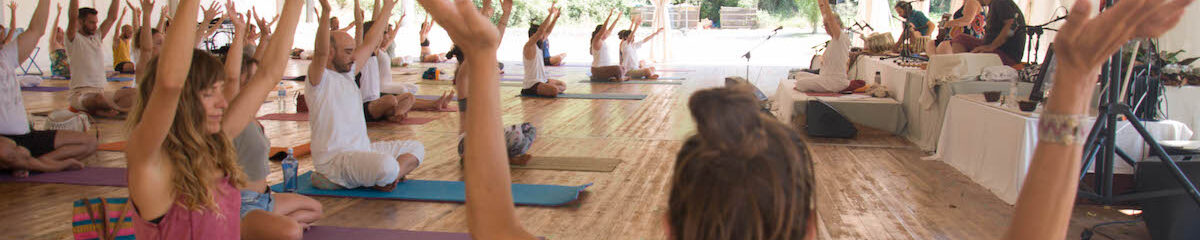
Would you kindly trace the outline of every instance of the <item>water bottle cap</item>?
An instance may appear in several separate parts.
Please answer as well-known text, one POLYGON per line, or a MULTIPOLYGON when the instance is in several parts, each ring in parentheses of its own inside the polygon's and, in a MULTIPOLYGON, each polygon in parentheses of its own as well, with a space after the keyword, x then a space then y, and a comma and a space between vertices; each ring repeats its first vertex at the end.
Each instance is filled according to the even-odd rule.
POLYGON ((291 148, 289 147, 287 151, 288 155, 292 155, 293 153, 293 148, 291 148))

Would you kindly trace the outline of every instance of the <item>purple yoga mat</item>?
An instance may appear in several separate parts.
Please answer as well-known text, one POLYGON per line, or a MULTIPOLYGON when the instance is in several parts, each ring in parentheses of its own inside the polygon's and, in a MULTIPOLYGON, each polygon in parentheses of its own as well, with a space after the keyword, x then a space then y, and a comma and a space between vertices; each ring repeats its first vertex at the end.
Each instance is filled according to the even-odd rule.
POLYGON ((21 87, 21 91, 45 92, 55 92, 64 91, 70 89, 67 87, 57 87, 39 86, 36 86, 32 87, 21 87))
POLYGON ((312 226, 308 231, 304 232, 303 239, 309 240, 332 239, 378 240, 405 239, 440 240, 471 240, 469 234, 463 233, 431 232, 414 231, 381 229, 355 228, 349 228, 329 226, 312 226))
POLYGON ((0 175, 0 182, 21 182, 44 183, 52 183, 76 185, 97 186, 108 186, 123 187, 128 186, 126 172, 126 168, 92 167, 86 167, 79 170, 48 173, 37 173, 25 178, 19 178, 6 174, 0 175))

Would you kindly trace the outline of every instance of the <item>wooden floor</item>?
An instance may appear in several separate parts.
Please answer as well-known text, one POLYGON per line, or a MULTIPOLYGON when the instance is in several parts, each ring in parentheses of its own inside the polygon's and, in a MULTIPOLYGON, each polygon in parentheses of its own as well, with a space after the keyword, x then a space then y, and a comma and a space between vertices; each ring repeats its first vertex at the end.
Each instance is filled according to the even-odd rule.
MULTIPOLYGON (((536 235, 554 239, 664 239, 667 233, 663 226, 668 188, 674 157, 684 138, 695 131, 686 107, 686 99, 694 90, 721 85, 725 76, 746 76, 745 66, 671 66, 692 71, 666 74, 687 77, 684 85, 634 85, 582 84, 586 68, 554 68, 550 71, 567 74, 568 92, 649 94, 644 101, 516 98, 519 88, 502 87, 504 124, 530 122, 539 128, 539 138, 530 153, 541 156, 587 156, 621 158, 623 162, 612 172, 579 172, 538 170, 512 170, 514 183, 572 185, 594 183, 576 204, 558 208, 519 207, 517 213, 522 225, 536 235)), ((1014 209, 943 162, 919 160, 925 155, 897 136, 867 129, 855 140, 809 139, 817 174, 821 239, 993 239, 1002 236, 1014 209)), ((83 197, 126 197, 126 188, 0 182, 0 239, 70 239, 70 202, 83 197)), ((454 232, 466 232, 466 209, 460 204, 316 197, 324 205, 325 215, 316 225, 454 232)), ((417 126, 374 126, 369 128, 372 140, 414 139, 425 143, 428 159, 408 178, 436 180, 461 180, 457 152, 458 113, 417 112, 410 116, 439 118, 431 123, 417 126)), ((310 141, 308 122, 262 121, 273 146, 292 146, 310 141)), ((1077 206, 1069 238, 1077 239, 1082 227, 1110 221, 1134 219, 1109 208, 1077 206)), ((50 93, 22 92, 28 112, 66 108, 66 92, 50 93)), ((782 67, 753 67, 748 74, 770 93, 788 69, 782 67)), ((102 143, 125 140, 123 121, 99 120, 98 127, 102 143)), ((1148 238, 1142 224, 1106 227, 1104 232, 1122 239, 1148 238)), ((85 162, 91 166, 124 167, 123 153, 101 152, 85 162)), ((421 94, 437 94, 452 88, 446 85, 421 85, 421 94)), ((298 75, 306 63, 297 60, 289 65, 289 75, 298 75)), ((291 97, 301 90, 299 82, 284 81, 291 97)), ((264 104, 259 115, 278 112, 277 102, 264 104)), ((278 164, 272 163, 271 183, 281 182, 278 164)), ((312 169, 312 162, 306 157, 300 159, 302 172, 312 169)), ((398 75, 396 81, 415 82, 418 75, 398 75)), ((67 81, 48 81, 42 85, 66 87, 67 81)), ((423 68, 395 68, 396 72, 420 72, 423 68)), ((115 90, 129 83, 114 83, 109 86, 115 90)), ((520 66, 510 65, 509 71, 520 71, 520 66)), ((37 128, 45 119, 36 119, 37 128)))

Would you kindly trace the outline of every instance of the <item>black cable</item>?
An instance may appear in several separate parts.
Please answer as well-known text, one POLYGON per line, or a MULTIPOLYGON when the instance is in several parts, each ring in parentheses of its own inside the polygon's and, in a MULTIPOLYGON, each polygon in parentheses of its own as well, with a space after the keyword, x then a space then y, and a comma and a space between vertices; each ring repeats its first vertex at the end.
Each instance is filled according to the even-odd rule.
POLYGON ((1097 228, 1104 226, 1110 225, 1121 224, 1129 224, 1136 223, 1144 221, 1143 219, 1139 218, 1138 219, 1125 221, 1118 221, 1102 223, 1093 226, 1089 228, 1085 228, 1081 234, 1081 239, 1086 240, 1091 239, 1094 234, 1098 234, 1105 237, 1109 239, 1118 239, 1097 230, 1097 228))

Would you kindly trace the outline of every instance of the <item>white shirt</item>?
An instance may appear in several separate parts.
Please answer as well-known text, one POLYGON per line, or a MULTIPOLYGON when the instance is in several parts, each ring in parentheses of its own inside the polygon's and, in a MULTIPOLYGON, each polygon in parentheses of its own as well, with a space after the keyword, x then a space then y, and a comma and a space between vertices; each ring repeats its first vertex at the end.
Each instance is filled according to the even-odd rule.
POLYGON ((830 79, 841 79, 848 83, 849 81, 847 72, 852 33, 848 31, 843 31, 840 38, 832 40, 829 42, 823 55, 823 60, 820 72, 820 76, 830 79))
MULTIPOLYGON (((639 49, 642 43, 637 41, 632 42, 627 44, 621 44, 623 45, 620 50, 621 52, 621 64, 627 71, 630 70, 640 69, 639 59, 638 54, 639 49)), ((634 36, 628 36, 632 38, 634 36)))
POLYGON ((612 66, 617 64, 613 64, 612 58, 610 56, 611 53, 608 48, 608 44, 605 42, 601 42, 601 45, 599 49, 593 50, 591 52, 593 56, 593 60, 592 67, 612 66))
POLYGON ((378 51, 376 54, 376 58, 379 80, 378 84, 374 86, 376 89, 372 92, 377 99, 379 97, 383 84, 387 84, 391 83, 393 79, 391 72, 391 58, 389 54, 385 51, 378 51))
POLYGON ((524 73, 523 88, 527 89, 532 87, 538 83, 542 83, 549 82, 545 72, 544 61, 541 54, 541 49, 535 45, 535 51, 537 54, 532 59, 528 58, 523 58, 524 73))
POLYGON ((25 109, 19 83, 15 69, 19 66, 17 54, 18 48, 17 41, 12 41, 0 48, 0 135, 22 135, 30 133, 30 128, 25 109))
POLYGON ((101 45, 102 40, 99 35, 85 36, 77 32, 75 33, 74 41, 68 39, 65 46, 69 57, 69 69, 72 74, 69 85, 71 89, 83 87, 90 87, 103 88, 106 84, 106 72, 103 66, 105 62, 101 45))
POLYGON ((369 56, 363 64, 363 68, 360 72, 361 76, 358 80, 360 94, 362 98, 361 101, 366 102, 373 101, 380 98, 380 72, 377 56, 369 56))
POLYGON ((320 168, 329 163, 331 158, 340 152, 349 151, 370 151, 371 149, 366 127, 361 98, 351 73, 340 73, 325 68, 322 75, 322 80, 320 84, 312 87, 311 82, 306 81, 305 98, 309 107, 309 115, 312 144, 311 148, 315 165, 320 168))

